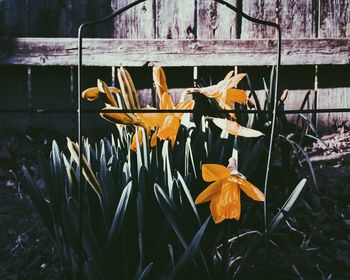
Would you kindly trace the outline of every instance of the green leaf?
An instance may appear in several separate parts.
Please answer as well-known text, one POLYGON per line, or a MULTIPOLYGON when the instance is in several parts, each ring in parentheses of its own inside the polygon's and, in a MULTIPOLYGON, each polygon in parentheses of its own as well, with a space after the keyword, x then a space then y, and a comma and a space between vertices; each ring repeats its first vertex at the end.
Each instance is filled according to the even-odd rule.
POLYGON ((138 129, 142 129, 143 128, 138 128, 136 127, 135 133, 136 143, 136 147, 137 163, 137 173, 138 175, 142 166, 143 166, 142 159, 141 147, 138 139, 138 129))
POLYGON ((199 224, 201 224, 201 221, 196 207, 191 194, 183 178, 179 172, 177 170, 177 178, 180 182, 183 190, 190 204, 199 224))
POLYGON ((153 262, 149 263, 147 267, 142 271, 141 275, 136 279, 141 280, 142 280, 147 278, 150 271, 153 265, 153 262))
POLYGON ((54 236, 54 231, 53 227, 54 227, 52 214, 51 209, 51 205, 49 201, 45 200, 45 199, 40 193, 37 187, 28 171, 28 169, 24 166, 22 166, 23 173, 27 183, 27 189, 28 193, 36 208, 45 224, 52 236, 54 236))
POLYGON ((181 273, 185 267, 195 260, 194 259, 194 258, 200 247, 200 242, 210 219, 210 216, 209 216, 198 231, 197 232, 181 257, 175 267, 174 273, 170 273, 167 279, 174 279, 177 275, 181 273))
POLYGON ((109 246, 119 233, 125 217, 125 214, 130 197, 131 193, 132 186, 132 182, 130 181, 124 189, 120 198, 120 200, 116 209, 113 221, 111 227, 109 231, 108 238, 107 246, 109 247, 109 246))
POLYGON ((156 198, 163 212, 169 223, 173 229, 183 247, 186 248, 187 246, 183 231, 184 227, 182 226, 183 222, 177 213, 177 212, 173 203, 166 194, 161 187, 157 184, 154 185, 154 190, 156 198))
POLYGON ((299 154, 299 152, 303 155, 308 165, 312 179, 314 184, 315 190, 318 194, 319 192, 319 190, 315 173, 312 163, 308 155, 301 146, 296 143, 292 140, 284 136, 281 135, 279 136, 290 144, 297 155, 299 154))
POLYGON ((261 235, 261 237, 251 246, 247 249, 244 256, 242 261, 235 272, 233 279, 240 279, 248 265, 253 256, 259 252, 259 248, 263 245, 266 238, 266 234, 269 236, 270 235, 277 230, 277 229, 286 219, 291 213, 303 190, 306 183, 306 179, 304 177, 295 188, 282 207, 275 216, 272 220, 268 228, 268 232, 261 235))
POLYGON ((292 210, 300 196, 301 192, 302 192, 307 181, 304 177, 295 188, 282 207, 277 214, 273 219, 270 224, 268 233, 269 235, 273 233, 282 222, 285 221, 288 216, 292 210))

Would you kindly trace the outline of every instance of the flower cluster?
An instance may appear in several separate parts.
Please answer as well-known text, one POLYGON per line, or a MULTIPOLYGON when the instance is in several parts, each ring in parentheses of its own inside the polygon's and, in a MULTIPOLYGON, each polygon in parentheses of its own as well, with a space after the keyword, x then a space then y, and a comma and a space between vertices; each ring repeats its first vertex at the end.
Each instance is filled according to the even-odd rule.
MULTIPOLYGON (((153 68, 153 80, 159 100, 159 110, 173 110, 172 112, 162 113, 158 112, 156 108, 149 106, 142 108, 142 112, 134 113, 123 112, 122 109, 141 109, 138 94, 128 71, 122 67, 118 71, 118 77, 120 88, 108 87, 103 81, 98 80, 97 87, 88 88, 82 93, 82 97, 90 101, 100 98, 105 98, 105 105, 100 114, 102 118, 118 125, 134 126, 136 131, 129 149, 136 151, 137 144, 142 145, 142 134, 144 130, 151 148, 157 145, 159 140, 169 140, 174 148, 176 144, 176 139, 184 115, 183 111, 179 112, 178 110, 192 110, 195 105, 195 100, 185 98, 175 106, 169 92, 164 71, 159 65, 153 68)), ((237 159, 232 159, 228 167, 217 164, 202 164, 202 175, 205 182, 213 182, 196 199, 196 205, 210 200, 210 210, 215 223, 219 223, 225 219, 239 219, 241 211, 240 189, 254 200, 263 201, 265 196, 241 174, 237 170, 237 159)), ((199 88, 189 88, 184 90, 183 95, 189 97, 194 94, 201 94, 208 98, 215 99, 223 110, 231 110, 235 108, 235 103, 242 104, 249 102, 246 91, 236 88, 238 83, 244 78, 245 74, 235 74, 231 70, 224 79, 215 85, 199 88)), ((230 119, 212 118, 212 122, 226 133, 237 136, 248 137, 259 137, 263 135, 260 131, 245 127, 238 124, 234 113, 230 113, 230 119)))

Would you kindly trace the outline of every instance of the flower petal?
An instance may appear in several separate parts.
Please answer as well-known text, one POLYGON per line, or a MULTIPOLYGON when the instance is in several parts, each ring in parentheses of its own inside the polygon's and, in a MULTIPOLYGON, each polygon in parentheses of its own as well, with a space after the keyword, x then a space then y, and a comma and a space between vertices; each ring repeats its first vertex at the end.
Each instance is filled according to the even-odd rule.
POLYGON ((230 177, 230 172, 228 168, 222 165, 216 164, 203 164, 202 167, 202 176, 205 181, 208 182, 216 181, 225 179, 230 177))
MULTIPOLYGON (((176 105, 175 109, 182 110, 192 110, 194 108, 195 102, 194 100, 186 100, 176 105)), ((180 119, 181 119, 184 113, 175 113, 175 117, 176 116, 180 119)))
POLYGON ((152 127, 161 127, 165 119, 166 115, 165 113, 156 113, 156 108, 150 107, 148 107, 143 109, 147 110, 151 110, 150 111, 150 112, 142 113, 135 113, 136 117, 138 117, 145 125, 146 126, 151 128, 152 127), (153 112, 151 112, 153 110, 155 111, 153 112))
POLYGON ((118 123, 127 125, 131 124, 136 125, 143 126, 143 123, 139 120, 133 115, 129 113, 119 113, 120 109, 115 107, 107 107, 101 110, 103 111, 100 114, 101 117, 113 123, 118 123), (108 112, 104 112, 104 110, 109 110, 108 112))
POLYGON ((98 87, 92 87, 87 89, 82 92, 82 98, 86 99, 90 101, 96 100, 96 99, 100 98, 102 94, 101 93, 98 87))
POLYGON ((228 72, 224 78, 224 80, 228 80, 229 79, 233 76, 234 72, 233 70, 232 70, 228 72))
POLYGON ((240 73, 242 74, 238 74, 232 77, 227 81, 229 81, 228 86, 228 88, 236 87, 238 84, 246 75, 245 73, 240 73))
POLYGON ((114 107, 118 107, 117 103, 115 99, 111 93, 108 87, 105 82, 99 79, 97 81, 99 91, 105 93, 107 102, 110 105, 114 107))
POLYGON ((175 140, 180 126, 180 120, 174 115, 167 115, 162 126, 159 130, 158 133, 158 137, 163 140, 170 139, 172 140, 172 145, 175 137, 175 140))
POLYGON ((136 138, 136 134, 137 136, 139 144, 140 146, 142 142, 142 131, 143 130, 139 129, 137 131, 137 135, 136 133, 133 135, 133 139, 131 145, 130 144, 130 149, 135 152, 136 152, 137 148, 136 138))
POLYGON ((153 67, 153 78, 159 98, 160 100, 163 94, 168 92, 168 89, 166 81, 166 77, 164 71, 161 66, 157 66, 153 67))
POLYGON ((159 108, 163 110, 170 110, 174 109, 174 106, 171 98, 169 94, 170 93, 164 92, 160 100, 159 108))
POLYGON ((251 198, 254 200, 259 201, 264 201, 265 199, 265 197, 263 193, 255 186, 248 181, 238 177, 239 176, 233 175, 232 175, 229 180, 229 181, 237 183, 241 189, 243 191, 251 198))
POLYGON ((223 130, 230 134, 238 136, 247 137, 259 137, 263 135, 265 135, 264 134, 257 130, 252 129, 244 127, 238 124, 237 122, 219 118, 214 118, 213 121, 215 125, 216 125, 223 130))
POLYGON ((150 142, 150 147, 155 147, 157 144, 157 131, 158 130, 154 131, 151 137, 150 142))
POLYGON ((223 181, 221 180, 220 180, 210 184, 206 189, 199 194, 195 201, 195 204, 198 204, 206 202, 212 199, 217 193, 221 191, 221 189, 223 181))
POLYGON ((241 104, 245 104, 243 103, 247 102, 248 98, 247 94, 245 90, 235 89, 228 89, 226 92, 226 98, 225 102, 228 103, 235 102, 241 104))

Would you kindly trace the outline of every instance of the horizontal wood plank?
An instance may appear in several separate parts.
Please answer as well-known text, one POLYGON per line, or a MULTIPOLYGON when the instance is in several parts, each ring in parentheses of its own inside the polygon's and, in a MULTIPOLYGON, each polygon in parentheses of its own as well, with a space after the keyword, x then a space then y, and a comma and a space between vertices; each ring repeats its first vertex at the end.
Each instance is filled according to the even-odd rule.
MULTIPOLYGON (((151 66, 155 64, 160 64, 164 66, 213 66, 244 65, 250 66, 271 65, 276 63, 276 41, 271 39, 245 40, 168 40, 92 39, 83 39, 83 64, 87 66, 151 66)), ((6 65, 11 64, 49 66, 72 66, 77 65, 77 38, 0 38, 0 64, 6 65)), ((286 39, 282 41, 282 65, 342 64, 350 64, 350 38, 343 39, 286 39)))

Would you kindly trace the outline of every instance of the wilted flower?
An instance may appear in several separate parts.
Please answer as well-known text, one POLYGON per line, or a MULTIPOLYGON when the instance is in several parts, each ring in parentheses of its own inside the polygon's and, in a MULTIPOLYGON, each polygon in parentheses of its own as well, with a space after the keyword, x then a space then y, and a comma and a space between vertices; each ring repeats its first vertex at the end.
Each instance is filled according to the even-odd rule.
MULTIPOLYGON (((190 94, 194 94, 199 93, 209 98, 212 98, 216 100, 221 108, 227 110, 233 110, 234 106, 233 102, 241 104, 247 103, 248 99, 247 93, 243 90, 235 88, 240 81, 247 75, 245 74, 239 74, 232 76, 234 71, 230 71, 223 80, 218 83, 218 84, 206 87, 198 88, 191 88, 185 89, 185 93, 190 94)), ((232 112, 230 115, 234 118, 236 117, 232 112)))
POLYGON ((213 123, 224 131, 232 135, 245 137, 249 138, 250 137, 259 137, 264 135, 264 134, 257 130, 241 126, 237 122, 228 120, 227 119, 217 118, 213 118, 213 123))
POLYGON ((264 201, 265 197, 263 193, 259 189, 249 182, 246 179, 243 175, 238 172, 234 164, 230 165, 227 167, 217 164, 204 164, 202 167, 202 176, 205 182, 213 182, 196 198, 195 203, 198 204, 210 201, 210 208, 211 214, 215 223, 219 223, 226 219, 234 219, 238 220, 240 218, 241 210, 240 192, 241 190, 254 200, 259 201, 264 201))

